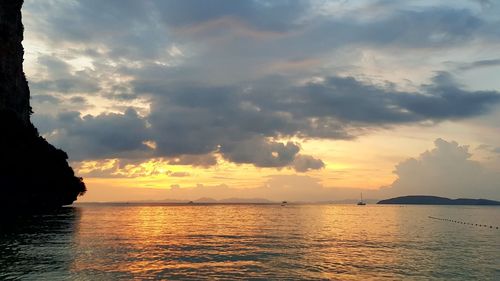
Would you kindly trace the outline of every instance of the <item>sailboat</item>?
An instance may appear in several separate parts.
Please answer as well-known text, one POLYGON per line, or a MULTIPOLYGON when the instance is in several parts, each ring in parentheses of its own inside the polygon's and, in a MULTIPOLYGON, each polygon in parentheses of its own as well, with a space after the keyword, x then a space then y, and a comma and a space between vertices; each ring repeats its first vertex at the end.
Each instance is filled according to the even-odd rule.
POLYGON ((360 201, 358 201, 357 205, 365 205, 367 204, 363 201, 362 194, 361 192, 360 197, 360 201))

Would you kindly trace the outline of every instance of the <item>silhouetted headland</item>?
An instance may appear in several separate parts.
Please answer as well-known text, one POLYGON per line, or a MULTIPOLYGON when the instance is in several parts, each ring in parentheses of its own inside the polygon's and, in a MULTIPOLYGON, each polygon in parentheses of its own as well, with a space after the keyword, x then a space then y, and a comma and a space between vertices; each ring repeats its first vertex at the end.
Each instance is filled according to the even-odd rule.
POLYGON ((67 162, 67 155, 64 151, 57 149, 40 136, 37 130, 30 121, 30 116, 32 112, 29 102, 30 94, 27 81, 24 74, 22 65, 24 52, 22 44, 23 36, 23 28, 21 17, 22 0, 11 0, 7 1, 0 1, 0 165, 0 208, 8 208, 12 210, 49 209, 71 204, 86 191, 82 178, 76 177, 72 169, 67 162))
POLYGON ((483 199, 468 199, 464 198, 456 199, 452 199, 443 197, 431 196, 426 196, 417 195, 413 196, 405 196, 388 199, 379 201, 377 204, 411 204, 434 205, 500 205, 500 202, 498 201, 483 199))

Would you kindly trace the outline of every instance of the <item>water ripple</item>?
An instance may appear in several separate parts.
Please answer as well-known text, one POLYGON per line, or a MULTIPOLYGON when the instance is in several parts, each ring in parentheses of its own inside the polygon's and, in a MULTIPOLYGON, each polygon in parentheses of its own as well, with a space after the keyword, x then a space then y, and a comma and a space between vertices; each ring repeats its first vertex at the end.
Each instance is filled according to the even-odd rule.
POLYGON ((17 280, 162 280, 358 280, 362 279, 411 280, 434 279, 473 280, 500 280, 500 231, 432 220, 428 216, 448 217, 464 221, 479 221, 493 225, 500 220, 500 208, 480 208, 424 206, 401 207, 395 206, 292 205, 285 208, 278 205, 206 205, 202 206, 87 205, 66 209, 61 212, 21 219, 9 224, 2 224, 0 231, 0 279, 17 280))

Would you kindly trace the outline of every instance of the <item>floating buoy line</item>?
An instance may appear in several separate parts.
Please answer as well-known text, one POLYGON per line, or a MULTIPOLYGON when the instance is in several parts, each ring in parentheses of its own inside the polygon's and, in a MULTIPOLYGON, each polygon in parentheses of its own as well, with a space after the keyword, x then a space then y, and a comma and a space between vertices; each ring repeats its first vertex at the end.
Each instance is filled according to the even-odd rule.
POLYGON ((473 226, 482 227, 493 229, 499 229, 499 227, 497 226, 489 225, 485 224, 481 224, 466 222, 461 221, 457 220, 448 219, 444 218, 440 218, 429 216, 428 216, 429 218, 442 221, 450 222, 460 224, 473 226))

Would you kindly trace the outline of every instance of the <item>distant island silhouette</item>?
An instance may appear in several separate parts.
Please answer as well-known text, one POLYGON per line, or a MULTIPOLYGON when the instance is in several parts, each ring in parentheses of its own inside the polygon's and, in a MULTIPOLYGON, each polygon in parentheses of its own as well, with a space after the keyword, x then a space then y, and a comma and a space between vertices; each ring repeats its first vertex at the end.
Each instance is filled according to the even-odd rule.
POLYGON ((22 44, 24 28, 21 19, 22 0, 0 1, 0 167, 0 208, 7 208, 13 210, 49 208, 55 208, 72 203, 87 190, 82 178, 76 177, 72 169, 67 162, 68 157, 65 152, 52 146, 41 136, 31 122, 30 117, 32 110, 29 102, 30 92, 22 65, 24 52, 22 44))
POLYGON ((252 204, 268 204, 277 203, 270 200, 259 198, 227 198, 218 200, 211 198, 205 197, 203 197, 193 201, 193 203, 211 203, 222 204, 226 203, 233 204, 247 204, 245 203, 252 204))
POLYGON ((238 198, 234 197, 221 199, 218 200, 213 198, 207 197, 203 197, 193 200, 172 199, 152 200, 119 201, 99 202, 82 202, 76 204, 182 204, 201 204, 205 205, 210 204, 277 204, 281 203, 277 201, 273 201, 261 198, 238 198))
POLYGON ((410 196, 397 197, 380 201, 376 204, 410 204, 433 205, 500 205, 500 202, 498 201, 483 199, 466 199, 468 198, 453 199, 442 197, 433 196, 417 195, 410 196))

